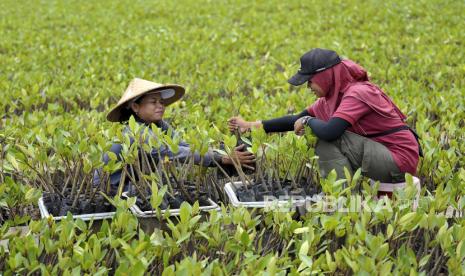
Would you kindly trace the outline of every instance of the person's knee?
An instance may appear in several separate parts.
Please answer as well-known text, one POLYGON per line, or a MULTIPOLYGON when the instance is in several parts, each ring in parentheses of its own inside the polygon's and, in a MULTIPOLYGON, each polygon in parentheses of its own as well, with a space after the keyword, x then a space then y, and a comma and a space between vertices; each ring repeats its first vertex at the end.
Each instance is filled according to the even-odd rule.
POLYGON ((329 160, 338 159, 342 157, 343 156, 336 142, 330 142, 319 139, 316 144, 315 150, 315 154, 318 155, 320 160, 329 160))
POLYGON ((351 175, 353 174, 353 170, 351 165, 347 158, 338 158, 340 159, 335 159, 324 161, 320 160, 319 163, 319 167, 320 173, 323 178, 326 178, 332 170, 336 170, 335 171, 337 175, 337 179, 345 178, 345 168, 351 175))

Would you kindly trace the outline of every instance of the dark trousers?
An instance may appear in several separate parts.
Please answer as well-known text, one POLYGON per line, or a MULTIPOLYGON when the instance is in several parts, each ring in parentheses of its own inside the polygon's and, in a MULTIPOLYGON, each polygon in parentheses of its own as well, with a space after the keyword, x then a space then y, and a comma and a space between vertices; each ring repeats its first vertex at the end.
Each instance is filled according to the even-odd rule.
POLYGON ((362 175, 370 178, 376 181, 387 183, 396 183, 405 181, 405 174, 400 172, 389 150, 382 144, 374 141, 370 139, 348 131, 344 131, 346 132, 337 140, 329 142, 319 139, 316 145, 315 151, 319 158, 319 162, 320 172, 323 177, 327 177, 331 170, 335 170, 339 178, 345 178, 344 171, 345 166, 351 174, 359 168, 361 168, 362 175))

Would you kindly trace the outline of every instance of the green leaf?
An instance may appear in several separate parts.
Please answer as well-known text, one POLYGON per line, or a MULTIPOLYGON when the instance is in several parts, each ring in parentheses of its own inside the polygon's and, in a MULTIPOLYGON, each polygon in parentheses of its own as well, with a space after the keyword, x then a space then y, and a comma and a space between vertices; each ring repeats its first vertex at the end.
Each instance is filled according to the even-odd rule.
POLYGON ((295 235, 296 234, 299 234, 309 232, 309 227, 301 227, 303 228, 298 228, 294 230, 295 235))
POLYGON ((462 242, 461 240, 457 246, 456 251, 457 256, 461 259, 463 260, 465 257, 465 243, 462 239, 462 242))
POLYGON ((241 234, 240 239, 242 244, 247 246, 250 242, 249 233, 248 235, 247 231, 243 231, 241 234))
MULTIPOLYGON (((310 268, 313 266, 313 260, 308 256, 299 254, 299 257, 302 262, 305 266, 305 267, 310 268)), ((300 266, 299 267, 299 271, 301 271, 302 270, 300 266)))
POLYGON ((420 261, 419 263, 419 267, 421 268, 427 264, 431 256, 431 254, 429 254, 424 256, 423 256, 420 261))
POLYGON ((387 234, 387 238, 391 238, 393 234, 394 230, 393 226, 391 225, 393 224, 389 224, 387 227, 387 232, 386 230, 387 234))
POLYGON ((299 251, 299 255, 307 255, 309 250, 309 243, 308 241, 304 241, 301 246, 299 251))
POLYGON ((136 134, 138 131, 137 127, 137 123, 134 117, 135 116, 131 116, 128 123, 131 131, 132 131, 133 134, 136 134))
POLYGON ((409 223, 416 217, 417 213, 415 212, 411 212, 409 213, 408 213, 401 217, 399 221, 399 225, 404 226, 408 223, 409 223))
POLYGON ((187 223, 189 221, 191 213, 191 207, 187 202, 183 202, 181 205, 180 210, 180 217, 181 223, 187 223))
POLYGON ((14 169, 19 170, 20 170, 19 165, 15 157, 10 154, 7 154, 6 158, 14 168, 14 169))

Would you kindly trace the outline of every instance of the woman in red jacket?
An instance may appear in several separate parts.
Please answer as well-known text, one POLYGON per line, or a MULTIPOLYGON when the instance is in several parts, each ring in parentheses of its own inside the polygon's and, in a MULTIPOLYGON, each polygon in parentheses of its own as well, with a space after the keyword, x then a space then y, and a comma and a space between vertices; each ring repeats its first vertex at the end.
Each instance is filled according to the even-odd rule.
POLYGON ((345 176, 343 172, 345 166, 351 173, 361 167, 362 174, 376 180, 387 183, 396 183, 405 181, 405 172, 415 175, 419 159, 420 149, 416 135, 405 123, 406 117, 385 93, 378 87, 369 81, 366 70, 359 65, 350 60, 342 60, 334 51, 316 48, 304 54, 300 59, 301 68, 288 82, 295 86, 301 85, 307 82, 307 86, 315 93, 318 99, 299 114, 286 116, 269 120, 249 122, 239 117, 230 118, 228 122, 230 130, 239 128, 244 131, 253 127, 263 127, 266 132, 278 132, 294 130, 297 135, 303 135, 306 126, 310 127, 318 139, 315 151, 319 158, 320 172, 324 178, 333 168, 340 178, 345 176))

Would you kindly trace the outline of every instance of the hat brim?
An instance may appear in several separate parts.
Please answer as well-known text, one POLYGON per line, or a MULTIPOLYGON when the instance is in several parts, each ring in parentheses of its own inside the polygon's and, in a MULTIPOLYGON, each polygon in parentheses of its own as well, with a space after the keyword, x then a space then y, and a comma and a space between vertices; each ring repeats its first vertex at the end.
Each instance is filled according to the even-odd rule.
MULTIPOLYGON (((152 93, 160 91, 167 89, 174 89, 175 93, 172 97, 163 100, 165 106, 168 106, 172 104, 182 98, 185 93, 185 91, 184 87, 177 85, 173 84, 169 84, 155 89, 149 90, 137 96, 139 97, 143 96, 149 93, 152 93)), ((135 98, 131 98, 115 106, 107 115, 107 120, 111 122, 120 122, 121 112, 122 109, 127 108, 126 106, 130 101, 134 99, 135 98)))
POLYGON ((298 73, 296 73, 296 74, 289 79, 288 78, 288 83, 295 86, 299 86, 303 84, 309 80, 315 74, 305 74, 305 75, 298 73))

